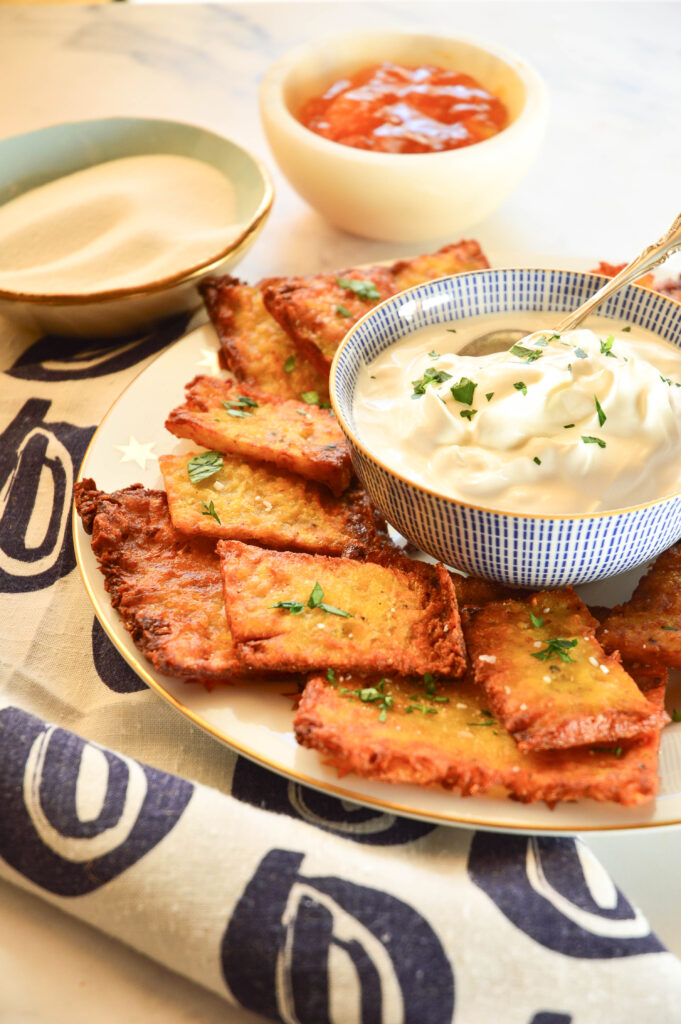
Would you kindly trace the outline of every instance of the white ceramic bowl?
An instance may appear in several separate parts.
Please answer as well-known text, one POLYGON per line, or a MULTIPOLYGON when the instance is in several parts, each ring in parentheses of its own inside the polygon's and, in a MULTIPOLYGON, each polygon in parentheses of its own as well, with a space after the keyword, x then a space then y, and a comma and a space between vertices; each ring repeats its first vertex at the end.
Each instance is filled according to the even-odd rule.
POLYGON ((97 337, 120 335, 179 312, 196 309, 202 304, 196 286, 205 275, 223 272, 235 265, 254 241, 269 212, 273 199, 273 189, 266 170, 252 155, 232 141, 197 126, 169 121, 131 118, 112 118, 80 122, 64 123, 0 141, 0 205, 36 187, 72 173, 117 158, 153 154, 172 154, 192 157, 216 168, 230 180, 235 192, 237 222, 241 231, 200 264, 186 267, 167 277, 144 281, 135 286, 108 290, 48 295, 0 289, 0 314, 28 329, 47 333, 97 337))
POLYGON ((520 58, 499 48, 471 40, 395 33, 348 34, 314 42, 283 56, 266 74, 260 89, 260 110, 268 141, 280 168, 294 189, 332 224, 360 236, 398 242, 420 241, 455 235, 486 217, 511 194, 531 166, 544 134, 548 109, 547 90, 537 73, 520 58), (464 148, 429 154, 383 154, 357 149, 327 140, 303 126, 295 117, 306 100, 321 93, 338 78, 387 59, 410 67, 426 63, 470 74, 508 106, 511 124, 494 137, 464 148))
MULTIPOLYGON (((374 308, 348 332, 337 352, 331 369, 330 390, 333 408, 350 447, 355 470, 371 498, 390 523, 417 546, 447 564, 479 576, 512 585, 544 588, 589 582, 615 575, 650 560, 681 537, 681 492, 630 508, 593 514, 537 515, 504 512, 449 498, 415 483, 395 471, 367 444, 355 422, 353 404, 359 370, 402 337, 423 326, 454 322, 504 311, 541 311, 557 314, 556 319, 577 307, 605 282, 605 278, 578 272, 530 269, 503 269, 472 272, 442 279, 404 291, 374 308)), ((681 303, 634 285, 618 292, 601 307, 598 315, 645 328, 667 342, 681 347, 681 303)))

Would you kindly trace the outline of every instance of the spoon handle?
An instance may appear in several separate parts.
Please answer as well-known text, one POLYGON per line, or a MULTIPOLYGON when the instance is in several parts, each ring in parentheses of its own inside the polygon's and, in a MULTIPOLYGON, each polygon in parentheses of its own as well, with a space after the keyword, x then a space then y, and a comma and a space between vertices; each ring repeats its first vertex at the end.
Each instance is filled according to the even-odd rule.
POLYGON ((665 260, 667 256, 681 249, 681 214, 679 214, 665 234, 656 242, 645 248, 643 252, 585 302, 561 321, 556 327, 557 333, 562 333, 575 327, 583 320, 598 306, 613 293, 640 277, 665 260))

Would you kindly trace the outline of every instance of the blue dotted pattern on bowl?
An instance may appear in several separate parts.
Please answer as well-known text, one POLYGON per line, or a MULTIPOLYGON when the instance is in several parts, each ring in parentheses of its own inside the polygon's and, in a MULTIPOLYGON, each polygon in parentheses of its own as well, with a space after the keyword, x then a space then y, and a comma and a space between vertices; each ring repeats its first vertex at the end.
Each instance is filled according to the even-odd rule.
MULTIPOLYGON (((506 311, 541 310, 557 314, 568 313, 593 294, 603 281, 574 271, 514 270, 480 271, 439 280, 412 289, 386 301, 349 332, 338 355, 331 384, 357 473, 373 501, 391 523, 415 545, 446 563, 484 578, 521 586, 546 587, 582 583, 618 574, 653 558, 681 537, 681 494, 630 510, 575 517, 532 517, 485 510, 436 495, 391 474, 378 461, 356 444, 351 432, 357 433, 352 407, 359 370, 400 338, 422 327, 506 311)), ((681 347, 681 304, 641 288, 630 287, 617 293, 599 309, 599 315, 647 329, 666 341, 681 347)))

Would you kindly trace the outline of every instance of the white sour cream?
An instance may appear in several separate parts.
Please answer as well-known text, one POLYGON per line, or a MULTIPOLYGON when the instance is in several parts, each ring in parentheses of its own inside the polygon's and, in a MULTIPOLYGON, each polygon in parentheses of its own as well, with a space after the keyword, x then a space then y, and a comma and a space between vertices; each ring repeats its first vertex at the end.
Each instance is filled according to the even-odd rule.
POLYGON ((230 181, 215 168, 193 158, 168 154, 151 154, 113 160, 70 174, 23 194, 0 207, 0 289, 37 294, 76 294, 138 286, 176 274, 206 261, 230 244, 240 233, 234 189, 230 181))
POLYGON ((450 332, 443 326, 413 332, 360 371, 354 410, 359 437, 371 452, 408 479, 450 497, 498 510, 544 514, 587 513, 617 509, 659 498, 681 488, 681 352, 636 328, 613 327, 612 320, 592 319, 593 330, 577 330, 558 336, 547 330, 529 335, 516 349, 483 357, 461 357, 455 353, 467 340, 497 326, 487 320, 450 332), (424 383, 436 371, 439 378, 424 383))

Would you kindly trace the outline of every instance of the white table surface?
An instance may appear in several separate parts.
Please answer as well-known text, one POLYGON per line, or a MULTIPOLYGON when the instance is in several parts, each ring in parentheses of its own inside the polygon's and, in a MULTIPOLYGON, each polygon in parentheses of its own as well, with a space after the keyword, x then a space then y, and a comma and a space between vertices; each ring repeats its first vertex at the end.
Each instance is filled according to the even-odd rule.
MULTIPOLYGON (((257 116, 256 97, 259 78, 276 57, 298 43, 340 31, 380 28, 478 36, 517 51, 542 72, 551 92, 552 110, 546 145, 527 180, 493 217, 466 233, 477 238, 490 257, 551 255, 554 260, 625 261, 661 232, 678 212, 681 141, 678 108, 678 41, 681 36, 681 6, 674 3, 626 2, 531 2, 472 0, 467 3, 245 3, 224 5, 0 7, 0 138, 64 120, 131 114, 191 121, 229 135, 265 160, 275 179, 276 202, 266 229, 237 272, 248 281, 272 274, 308 272, 416 253, 454 239, 402 247, 347 236, 326 224, 293 193, 272 163, 257 116)), ((0 1024, 112 1024, 162 1021, 166 1024, 246 1024, 255 1018, 70 918, 36 898, 0 882, 0 1024)), ((629 898, 641 907, 664 942, 681 957, 678 866, 681 861, 681 829, 584 837, 629 898)))

